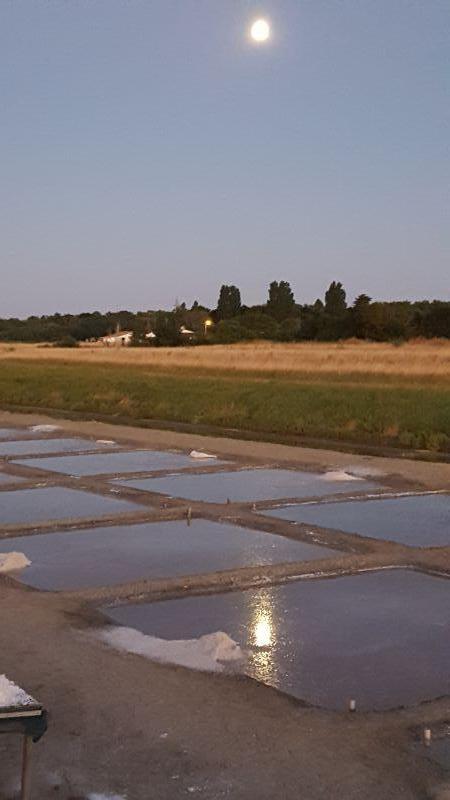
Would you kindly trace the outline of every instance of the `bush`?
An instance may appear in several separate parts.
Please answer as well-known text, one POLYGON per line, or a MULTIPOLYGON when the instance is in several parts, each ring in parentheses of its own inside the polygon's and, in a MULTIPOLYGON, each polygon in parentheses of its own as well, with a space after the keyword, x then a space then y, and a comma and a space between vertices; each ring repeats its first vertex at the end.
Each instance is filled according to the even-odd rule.
POLYGON ((220 321, 215 327, 211 336, 210 337, 210 341, 214 340, 214 343, 226 344, 239 342, 244 338, 240 323, 238 319, 234 318, 234 319, 220 321))
POLYGON ((54 343, 53 346, 54 347, 72 348, 79 347, 79 342, 72 336, 68 335, 63 337, 59 340, 54 343))

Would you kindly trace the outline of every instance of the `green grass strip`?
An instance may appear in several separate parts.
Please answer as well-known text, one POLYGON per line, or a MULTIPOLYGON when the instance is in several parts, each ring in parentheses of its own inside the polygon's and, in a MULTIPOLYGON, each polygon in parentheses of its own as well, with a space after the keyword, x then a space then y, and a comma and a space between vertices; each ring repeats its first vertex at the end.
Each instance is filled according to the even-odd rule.
POLYGON ((3 361, 0 366, 0 404, 125 417, 131 420, 162 420, 233 428, 271 434, 292 434, 351 442, 445 451, 450 450, 450 392, 445 385, 425 384, 407 386, 403 380, 397 385, 376 385, 329 379, 309 377, 302 379, 276 376, 264 379, 260 377, 198 374, 194 372, 162 372, 148 367, 16 361, 3 361))

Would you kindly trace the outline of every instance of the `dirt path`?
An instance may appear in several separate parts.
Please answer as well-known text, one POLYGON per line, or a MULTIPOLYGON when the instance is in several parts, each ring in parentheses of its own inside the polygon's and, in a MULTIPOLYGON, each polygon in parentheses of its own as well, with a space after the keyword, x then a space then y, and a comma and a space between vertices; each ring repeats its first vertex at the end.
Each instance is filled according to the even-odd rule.
POLYGON ((210 450, 218 455, 246 459, 250 458, 282 464, 292 464, 334 469, 356 466, 366 468, 371 472, 379 472, 389 475, 395 475, 428 488, 437 488, 450 489, 450 464, 420 461, 410 459, 349 454, 337 451, 227 438, 196 434, 102 423, 94 420, 76 421, 59 417, 55 419, 45 415, 13 413, 0 410, 0 425, 14 426, 38 424, 57 424, 63 432, 106 439, 119 439, 133 446, 142 447, 193 449, 210 450))

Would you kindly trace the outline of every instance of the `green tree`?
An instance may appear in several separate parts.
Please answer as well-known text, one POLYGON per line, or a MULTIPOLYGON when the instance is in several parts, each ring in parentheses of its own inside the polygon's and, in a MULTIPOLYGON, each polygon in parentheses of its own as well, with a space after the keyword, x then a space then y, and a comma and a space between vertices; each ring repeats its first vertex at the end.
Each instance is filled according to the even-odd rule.
POLYGON ((176 314, 169 312, 159 311, 155 313, 153 331, 156 337, 155 342, 155 346, 167 346, 172 347, 182 344, 182 336, 180 332, 180 325, 176 314))
POLYGON ((345 288, 343 288, 342 283, 333 281, 326 292, 325 297, 325 310, 329 315, 338 316, 344 314, 347 308, 345 288))
POLYGON ((211 338, 216 343, 225 344, 238 342, 244 338, 244 336, 239 319, 239 318, 230 319, 219 321, 213 330, 211 338))
POLYGON ((216 314, 217 320, 231 319, 239 314, 241 307, 241 301, 240 290, 235 285, 221 285, 216 314))
POLYGON ((361 294, 355 299, 352 310, 353 322, 353 332, 356 337, 363 339, 368 338, 370 329, 371 317, 371 310, 370 306, 371 302, 371 298, 365 294, 361 294))
POLYGON ((285 342, 294 341, 300 338, 302 326, 300 316, 296 317, 291 317, 284 320, 279 324, 278 339, 285 342))
POLYGON ((269 287, 269 293, 267 305, 267 310, 270 315, 279 322, 294 315, 296 306, 293 292, 288 281, 272 281, 269 287))
POLYGON ((450 302, 434 301, 429 303, 424 316, 423 325, 424 332, 427 337, 445 337, 450 338, 450 302))
POLYGON ((240 320, 243 339, 276 339, 278 335, 279 326, 276 320, 266 313, 255 309, 250 309, 241 315, 240 320))

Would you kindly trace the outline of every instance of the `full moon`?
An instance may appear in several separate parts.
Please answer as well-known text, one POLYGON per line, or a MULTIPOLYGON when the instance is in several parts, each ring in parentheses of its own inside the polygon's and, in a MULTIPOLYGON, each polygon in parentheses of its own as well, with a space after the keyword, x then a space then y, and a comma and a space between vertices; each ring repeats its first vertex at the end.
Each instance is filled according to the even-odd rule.
POLYGON ((257 20, 251 25, 250 34, 252 39, 256 42, 264 42, 268 40, 270 35, 270 26, 267 20, 261 18, 257 20))

